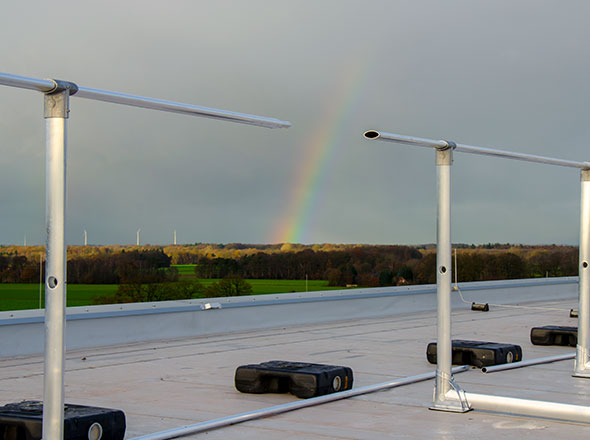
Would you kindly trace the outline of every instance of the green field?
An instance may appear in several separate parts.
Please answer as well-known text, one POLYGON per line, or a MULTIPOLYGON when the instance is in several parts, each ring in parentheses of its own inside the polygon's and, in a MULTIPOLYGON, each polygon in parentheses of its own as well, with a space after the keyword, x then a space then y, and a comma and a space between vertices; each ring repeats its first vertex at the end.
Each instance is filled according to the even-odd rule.
MULTIPOLYGON (((329 287, 327 280, 310 280, 306 282, 305 280, 280 280, 258 279, 247 279, 246 281, 253 286, 253 294, 265 294, 280 293, 297 292, 314 291, 342 289, 342 287, 329 287)), ((194 270, 195 264, 185 264, 183 265, 171 265, 178 270, 180 279, 196 279, 194 270)), ((219 281, 219 279, 198 279, 206 287, 215 282, 219 281)))
MULTIPOLYGON (((31 309, 39 308, 39 284, 0 284, 0 311, 31 309)), ((247 279, 247 283, 251 283, 254 295, 280 293, 328 290, 342 289, 337 287, 329 287, 327 281, 317 280, 267 280, 247 279)), ((95 297, 105 295, 114 295, 118 285, 101 285, 67 284, 67 306, 76 306, 93 305, 95 297)), ((219 280, 215 279, 198 279, 206 287, 219 280)), ((193 265, 184 265, 184 267, 191 266, 190 273, 194 274, 193 265)), ((44 308, 44 289, 41 303, 44 308)), ((183 278, 193 278, 188 276, 183 278)))
MULTIPOLYGON (((295 292, 306 292, 306 280, 273 280, 247 279, 246 281, 252 286, 253 294, 257 295, 262 294, 284 293, 295 292)), ((309 280, 307 284, 307 291, 335 290, 343 288, 341 287, 328 287, 328 281, 322 280, 309 280)), ((215 282, 219 281, 219 279, 199 279, 205 288, 206 287, 215 282)))
MULTIPOLYGON (((39 284, 0 284, 0 311, 28 309, 34 309, 39 308, 39 284)), ((118 285, 99 285, 71 284, 67 286, 67 306, 80 306, 93 304, 93 299, 98 296, 105 295, 113 295, 117 289, 118 285)), ((44 308, 44 289, 42 289, 42 296, 41 303, 44 308)))
POLYGON ((194 269, 196 265, 194 264, 185 264, 181 265, 174 265, 170 266, 173 267, 177 269, 180 276, 183 277, 194 277, 195 275, 194 269))

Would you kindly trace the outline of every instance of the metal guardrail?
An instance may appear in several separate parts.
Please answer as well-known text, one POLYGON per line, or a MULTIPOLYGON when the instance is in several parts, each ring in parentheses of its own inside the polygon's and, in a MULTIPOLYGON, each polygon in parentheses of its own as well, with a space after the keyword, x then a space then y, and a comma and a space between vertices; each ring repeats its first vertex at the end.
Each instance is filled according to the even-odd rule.
POLYGON ((2 85, 38 91, 49 94, 56 93, 59 89, 69 88, 69 96, 74 96, 99 101, 180 114, 218 119, 238 123, 254 125, 269 128, 286 128, 291 126, 291 122, 283 121, 278 119, 193 105, 171 101, 140 96, 80 86, 71 82, 49 79, 38 79, 4 73, 0 73, 0 85, 2 85))
POLYGON ((46 228, 47 232, 46 259, 46 302, 44 392, 43 435, 45 440, 61 440, 63 436, 64 410, 65 319, 66 253, 65 235, 66 197, 66 122, 69 116, 69 98, 73 96, 100 101, 181 114, 218 119, 230 122, 254 125, 269 128, 280 128, 289 127, 291 123, 277 119, 258 116, 127 94, 83 87, 72 82, 52 79, 38 79, 4 73, 0 73, 0 85, 37 91, 44 93, 44 115, 46 122, 46 228))
POLYGON ((590 378, 590 168, 590 162, 579 162, 460 144, 451 141, 427 139, 371 130, 363 134, 364 138, 371 140, 379 140, 432 148, 436 149, 437 195, 437 293, 438 303, 437 372, 432 409, 457 412, 467 412, 475 401, 478 408, 486 410, 496 410, 543 417, 552 416, 577 421, 582 419, 589 420, 590 410, 585 407, 546 402, 504 398, 494 396, 466 393, 454 382, 451 372, 452 349, 451 332, 451 224, 450 212, 451 208, 451 169, 454 151, 560 166, 576 168, 581 169, 581 204, 579 258, 579 296, 578 339, 574 372, 574 376, 579 377, 590 378))
POLYGON ((367 139, 372 140, 380 140, 399 143, 438 149, 451 149, 458 152, 464 152, 473 154, 498 157, 502 158, 553 165, 583 169, 590 169, 590 162, 581 162, 536 155, 508 151, 499 149, 467 145, 443 140, 437 140, 401 135, 373 130, 369 130, 362 135, 367 139))

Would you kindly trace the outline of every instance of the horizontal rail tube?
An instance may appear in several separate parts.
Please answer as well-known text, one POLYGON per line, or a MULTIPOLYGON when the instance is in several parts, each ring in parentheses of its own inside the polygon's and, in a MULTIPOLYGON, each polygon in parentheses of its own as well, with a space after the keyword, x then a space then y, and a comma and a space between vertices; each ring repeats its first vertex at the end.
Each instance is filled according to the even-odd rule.
POLYGON ((573 353, 565 354, 546 357, 517 362, 484 367, 480 370, 484 373, 489 373, 506 370, 521 368, 529 366, 549 363, 571 359, 573 359, 577 356, 575 352, 573 353))
MULTIPOLYGON (((72 96, 112 103, 162 111, 218 119, 238 123, 260 126, 268 128, 286 128, 291 126, 290 122, 272 118, 193 105, 158 99, 78 86, 78 91, 72 96)), ((43 80, 4 73, 0 73, 0 85, 29 89, 47 93, 58 87, 55 81, 49 79, 43 80)))
POLYGON ((365 138, 371 140, 380 140, 425 147, 438 148, 438 149, 451 147, 456 151, 482 155, 499 157, 509 159, 539 163, 583 169, 590 169, 590 162, 581 162, 554 158, 489 148, 461 144, 457 144, 443 140, 435 140, 408 136, 384 132, 380 132, 375 130, 370 130, 364 133, 365 138))
POLYGON ((41 92, 48 92, 56 88, 56 84, 52 80, 46 79, 38 79, 15 75, 4 73, 0 73, 0 85, 4 85, 14 87, 27 89, 31 90, 35 90, 41 92))
POLYGON ((163 111, 224 120, 239 123, 261 126, 268 128, 285 128, 291 126, 290 122, 278 120, 278 119, 265 117, 193 105, 164 100, 96 89, 79 86, 78 91, 74 96, 77 97, 112 103, 163 111))
MULTIPOLYGON (((382 383, 316 397, 297 401, 271 407, 212 420, 156 433, 133 438, 132 440, 165 440, 206 431, 243 422, 308 407, 370 393, 428 380, 435 378, 436 372, 431 372, 423 374, 409 377, 382 383)), ((469 370, 470 366, 460 366, 451 370, 454 374, 469 370)))
POLYGON ((480 394, 465 392, 466 399, 474 410, 481 410, 518 415, 523 415, 548 418, 575 422, 590 423, 590 406, 586 406, 534 400, 480 394))

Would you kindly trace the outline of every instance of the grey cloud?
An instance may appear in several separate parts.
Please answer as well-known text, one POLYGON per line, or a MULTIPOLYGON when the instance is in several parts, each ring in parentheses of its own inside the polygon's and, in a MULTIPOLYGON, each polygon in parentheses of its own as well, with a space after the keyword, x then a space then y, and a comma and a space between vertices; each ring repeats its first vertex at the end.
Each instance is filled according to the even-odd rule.
MULTIPOLYGON (((72 98, 72 113, 69 123, 69 242, 79 244, 86 228, 93 243, 133 243, 137 227, 142 227, 142 242, 169 243, 175 228, 182 242, 265 242, 288 210, 295 177, 309 164, 303 154, 314 133, 320 132, 336 93, 348 93, 347 107, 331 130, 333 143, 305 239, 309 242, 419 243, 435 240, 434 157, 428 150, 364 141, 360 133, 369 128, 586 161, 587 153, 590 56, 587 2, 359 1, 203 1, 175 1, 165 6, 143 2, 18 2, 5 5, 0 24, 2 71, 29 76, 64 78, 88 86, 276 117, 294 122, 288 130, 270 130, 129 108, 72 98), (357 90, 338 91, 337 86, 358 63, 367 63, 357 90)), ((457 155, 453 169, 453 242, 483 242, 574 243, 578 240, 579 188, 577 172, 457 155)), ((0 243, 20 243, 26 232, 29 243, 44 241, 44 126, 40 94, 0 87, 2 99, 0 178, 2 215, 0 243)))

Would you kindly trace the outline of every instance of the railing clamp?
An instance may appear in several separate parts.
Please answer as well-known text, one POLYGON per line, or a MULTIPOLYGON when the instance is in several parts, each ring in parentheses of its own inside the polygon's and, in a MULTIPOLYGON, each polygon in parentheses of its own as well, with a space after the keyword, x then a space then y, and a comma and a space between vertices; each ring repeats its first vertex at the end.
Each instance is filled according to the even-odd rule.
POLYGON ((78 85, 72 82, 54 79, 49 78, 48 80, 54 82, 54 87, 50 90, 44 93, 47 95, 62 92, 68 90, 70 97, 76 94, 78 90, 78 85))
POLYGON ((456 143, 451 141, 447 141, 443 140, 446 144, 445 146, 435 147, 437 153, 436 156, 436 165, 452 165, 453 161, 453 151, 456 147, 456 143))
POLYGON ((78 90, 78 86, 74 83, 60 80, 50 79, 54 84, 54 88, 45 93, 44 108, 44 118, 68 118, 69 114, 69 97, 75 94, 78 90))
POLYGON ((439 151, 451 150, 454 150, 457 146, 455 142, 451 141, 441 140, 446 143, 446 146, 438 147, 435 148, 439 151))

